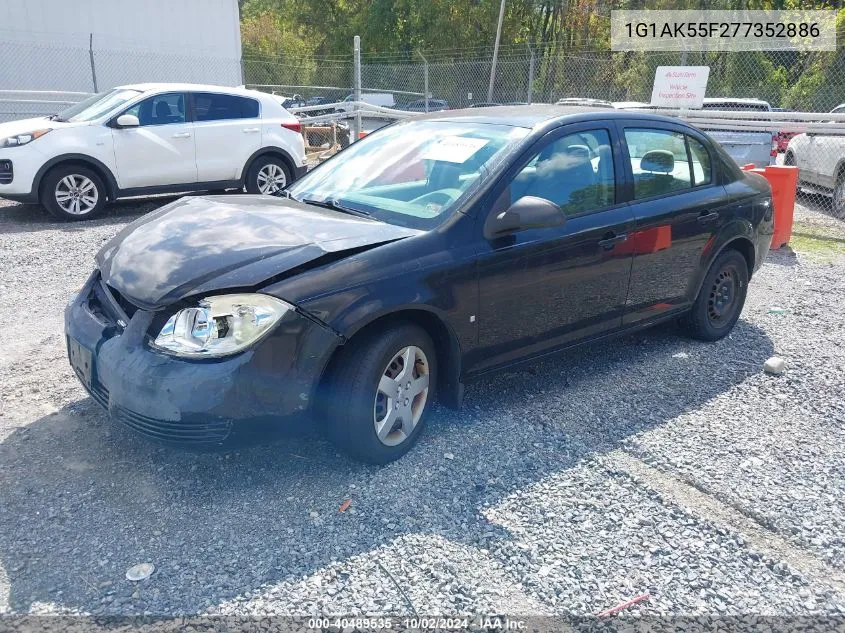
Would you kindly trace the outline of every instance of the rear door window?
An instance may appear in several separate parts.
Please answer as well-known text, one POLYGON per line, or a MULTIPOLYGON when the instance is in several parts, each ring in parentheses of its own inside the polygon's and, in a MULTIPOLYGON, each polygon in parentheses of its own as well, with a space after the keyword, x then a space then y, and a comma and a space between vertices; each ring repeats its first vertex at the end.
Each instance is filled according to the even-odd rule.
POLYGON ((259 114, 259 105, 257 100, 245 97, 234 95, 211 93, 194 93, 195 120, 199 122, 236 119, 258 118, 259 114))
POLYGON ((711 163, 709 153, 702 143, 690 136, 686 137, 690 152, 690 156, 692 163, 693 178, 695 186, 710 184, 712 180, 712 174, 711 163))
POLYGON ((634 181, 634 199, 640 199, 692 189, 693 184, 684 134, 667 130, 639 128, 625 128, 625 135, 634 181))

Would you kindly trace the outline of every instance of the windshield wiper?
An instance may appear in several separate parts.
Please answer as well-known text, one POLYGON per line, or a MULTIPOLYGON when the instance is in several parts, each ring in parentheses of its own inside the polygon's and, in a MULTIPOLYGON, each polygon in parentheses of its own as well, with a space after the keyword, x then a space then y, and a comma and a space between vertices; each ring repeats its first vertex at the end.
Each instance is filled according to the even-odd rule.
MULTIPOLYGON (((371 214, 365 211, 351 208, 342 204, 336 199, 319 200, 306 198, 302 198, 297 201, 311 205, 329 209, 361 217, 372 218, 371 214)), ((288 197, 297 200, 292 195, 288 194, 288 197)))
POLYGON ((48 120, 61 122, 65 121, 58 115, 60 114, 54 114, 47 116, 48 120))

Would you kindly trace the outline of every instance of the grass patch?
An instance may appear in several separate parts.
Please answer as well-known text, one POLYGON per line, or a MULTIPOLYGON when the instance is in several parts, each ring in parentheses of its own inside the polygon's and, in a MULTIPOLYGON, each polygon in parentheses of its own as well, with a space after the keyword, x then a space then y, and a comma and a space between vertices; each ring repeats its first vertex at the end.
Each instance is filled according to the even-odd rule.
POLYGON ((810 224, 795 223, 789 245, 792 250, 817 260, 827 262, 834 261, 845 254, 845 232, 810 224))

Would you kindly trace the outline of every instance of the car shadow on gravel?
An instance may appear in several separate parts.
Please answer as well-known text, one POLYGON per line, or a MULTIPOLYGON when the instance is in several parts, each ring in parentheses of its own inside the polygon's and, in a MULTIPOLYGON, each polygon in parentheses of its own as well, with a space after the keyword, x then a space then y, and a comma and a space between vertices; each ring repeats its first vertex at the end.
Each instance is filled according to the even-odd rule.
POLYGON ((511 535, 487 521, 481 510, 549 476, 570 469, 592 456, 618 448, 626 439, 698 408, 754 374, 773 350, 771 339, 758 327, 741 320, 730 338, 714 344, 692 343, 667 326, 614 341, 595 344, 470 383, 465 408, 460 414, 438 408, 419 444, 400 461, 380 469, 351 462, 315 434, 230 454, 185 453, 148 444, 112 423, 90 399, 80 400, 11 433, 0 445, 0 561, 11 585, 8 608, 18 613, 45 607, 96 613, 192 614, 283 581, 304 577, 338 560, 369 552, 402 536, 433 534, 475 548, 511 535), (123 578, 128 566, 151 561, 157 569, 150 579, 136 585, 123 578), (340 514, 339 507, 348 498, 351 508, 340 514))
POLYGON ((766 260, 766 264, 773 264, 778 266, 791 267, 797 266, 799 263, 798 257, 796 253, 788 244, 778 249, 770 250, 766 260))

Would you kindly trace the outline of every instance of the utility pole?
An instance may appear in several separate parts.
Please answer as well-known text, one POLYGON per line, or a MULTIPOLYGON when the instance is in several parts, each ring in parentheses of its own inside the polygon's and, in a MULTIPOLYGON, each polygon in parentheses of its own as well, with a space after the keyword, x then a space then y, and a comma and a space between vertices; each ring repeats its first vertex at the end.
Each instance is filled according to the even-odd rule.
POLYGON ((528 50, 530 55, 529 64, 528 84, 527 93, 527 103, 531 105, 533 98, 533 87, 535 68, 535 58, 534 51, 530 44, 531 43, 527 43, 528 50))
POLYGON ((419 50, 418 54, 422 59, 424 63, 424 89, 425 111, 427 114, 429 111, 429 71, 427 59, 425 57, 419 50))
MULTIPOLYGON (((361 43, 360 36, 355 35, 353 42, 354 82, 353 97, 356 102, 361 102, 362 85, 361 84, 361 43)), ((354 129, 353 134, 354 138, 350 140, 354 142, 359 139, 362 127, 362 122, 360 105, 356 103, 355 107, 354 129)))
POLYGON ((492 102, 493 98, 493 94, 499 47, 502 29, 506 0, 501 0, 497 29, 494 47, 491 71, 487 97, 487 102, 492 102))

